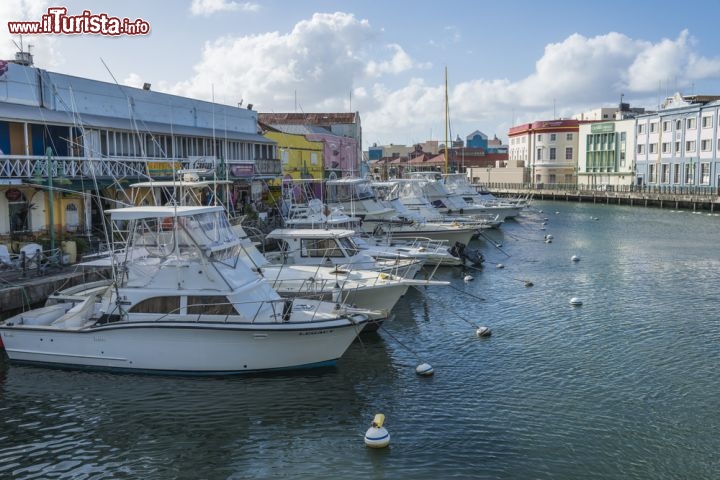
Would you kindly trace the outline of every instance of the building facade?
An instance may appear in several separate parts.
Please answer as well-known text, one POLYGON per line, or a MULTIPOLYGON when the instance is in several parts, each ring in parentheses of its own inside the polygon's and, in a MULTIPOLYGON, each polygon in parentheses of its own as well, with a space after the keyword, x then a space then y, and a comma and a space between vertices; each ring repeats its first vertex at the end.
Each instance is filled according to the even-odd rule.
POLYGON ((152 91, 149 84, 139 89, 46 71, 29 65, 9 62, 6 70, 0 77, 0 237, 12 237, 47 232, 89 232, 103 221, 102 209, 93 200, 102 199, 102 208, 109 207, 129 199, 125 186, 134 181, 173 179, 177 170, 193 168, 211 171, 220 178, 232 180, 232 189, 248 188, 257 176, 280 175, 280 164, 275 143, 257 133, 257 113, 248 109, 221 105, 152 91))
POLYGON ((658 112, 638 116, 635 131, 637 140, 636 151, 636 185, 647 185, 672 188, 681 188, 697 190, 715 190, 720 188, 720 163, 717 158, 720 147, 720 97, 712 96, 684 96, 677 94, 667 98, 658 112))
POLYGON ((514 162, 522 161, 528 170, 531 184, 537 186, 561 184, 566 185, 577 183, 578 139, 579 125, 584 122, 576 120, 551 120, 519 125, 511 128, 509 132, 509 161, 514 162))
POLYGON ((579 125, 578 180, 578 185, 587 188, 606 190, 621 186, 626 186, 634 183, 635 163, 635 119, 583 124, 579 125))

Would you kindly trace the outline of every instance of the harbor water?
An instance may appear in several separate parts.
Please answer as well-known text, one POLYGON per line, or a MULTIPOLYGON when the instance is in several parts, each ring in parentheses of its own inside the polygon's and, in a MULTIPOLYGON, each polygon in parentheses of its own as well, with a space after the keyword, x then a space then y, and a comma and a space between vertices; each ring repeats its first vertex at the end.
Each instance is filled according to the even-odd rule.
POLYGON ((720 215, 615 205, 537 201, 531 209, 472 243, 486 255, 483 269, 441 268, 435 278, 449 280, 452 285, 409 291, 395 308, 395 317, 374 334, 363 334, 334 368, 233 378, 191 378, 70 371, 11 365, 0 359, 0 479, 182 478, 193 479, 295 478, 320 479, 720 479, 720 316, 718 310, 720 275, 720 215), (386 449, 368 449, 362 440, 376 413, 383 413, 391 441, 386 449), (427 362, 436 370, 432 377, 418 377, 414 367, 427 362), (479 325, 491 328, 492 336, 480 339, 475 333, 479 325), (583 301, 581 306, 570 305, 572 297, 583 301))

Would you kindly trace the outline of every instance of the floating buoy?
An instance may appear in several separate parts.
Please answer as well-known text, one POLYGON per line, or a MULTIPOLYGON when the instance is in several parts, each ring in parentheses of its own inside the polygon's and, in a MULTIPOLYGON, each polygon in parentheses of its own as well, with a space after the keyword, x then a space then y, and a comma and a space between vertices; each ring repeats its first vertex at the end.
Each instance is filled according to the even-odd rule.
POLYGON ((476 331, 476 335, 479 337, 487 337, 491 336, 492 333, 489 327, 481 326, 483 327, 478 327, 476 331))
POLYGON ((364 439, 367 446, 373 448, 383 448, 388 446, 390 441, 390 436, 387 430, 383 426, 385 415, 380 413, 375 415, 371 427, 366 432, 364 439))
POLYGON ((573 262, 577 262, 581 260, 580 259, 577 255, 573 255, 571 258, 571 259, 573 262))
POLYGON ((427 363, 422 363, 416 367, 416 373, 421 376, 431 376, 434 374, 434 370, 432 366, 427 363))
POLYGON ((550 238, 546 238, 545 241, 545 243, 552 243, 552 239, 550 238))
POLYGON ((539 228, 541 229, 539 230, 544 230, 542 231, 546 230, 544 226, 543 226, 539 228))
POLYGON ((543 210, 538 210, 538 213, 543 213, 543 210))
POLYGON ((574 306, 579 306, 583 304, 582 300, 576 297, 572 297, 574 298, 571 298, 569 303, 574 306))
POLYGON ((464 280, 465 282, 469 282, 474 280, 474 277, 471 275, 467 275, 464 278, 464 280))
POLYGON ((524 284, 526 288, 527 287, 531 287, 534 286, 534 283, 530 281, 526 280, 524 284))
POLYGON ((559 214, 560 212, 559 211, 555 211, 555 214, 559 214))
POLYGON ((502 246, 502 244, 500 243, 496 243, 496 248, 501 248, 502 246))
POLYGON ((549 239, 552 240, 554 238, 552 234, 547 234, 546 236, 545 234, 545 239, 549 239))
POLYGON ((499 269, 500 269, 504 268, 504 264, 500 263, 498 263, 496 267, 499 269))

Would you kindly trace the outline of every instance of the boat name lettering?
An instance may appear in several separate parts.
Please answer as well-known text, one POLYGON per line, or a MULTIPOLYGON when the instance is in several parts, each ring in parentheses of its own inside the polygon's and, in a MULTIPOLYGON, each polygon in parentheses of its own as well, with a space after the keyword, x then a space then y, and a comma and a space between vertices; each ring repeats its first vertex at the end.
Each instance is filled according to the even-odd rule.
POLYGON ((325 329, 323 330, 317 330, 311 331, 299 332, 299 335, 317 335, 331 333, 334 331, 331 329, 325 329))

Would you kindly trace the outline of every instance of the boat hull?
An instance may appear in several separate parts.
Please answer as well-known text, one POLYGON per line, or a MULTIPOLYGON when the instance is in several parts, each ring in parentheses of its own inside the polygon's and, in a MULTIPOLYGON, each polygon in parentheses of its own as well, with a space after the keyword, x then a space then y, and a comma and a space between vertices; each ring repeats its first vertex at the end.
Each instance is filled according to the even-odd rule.
POLYGON ((341 357, 364 325, 345 320, 320 323, 309 326, 281 324, 251 325, 239 325, 223 323, 209 324, 194 322, 122 322, 73 331, 22 325, 0 326, 0 334, 10 362, 77 368, 150 373, 192 375, 226 375, 308 367, 332 365, 341 357))

